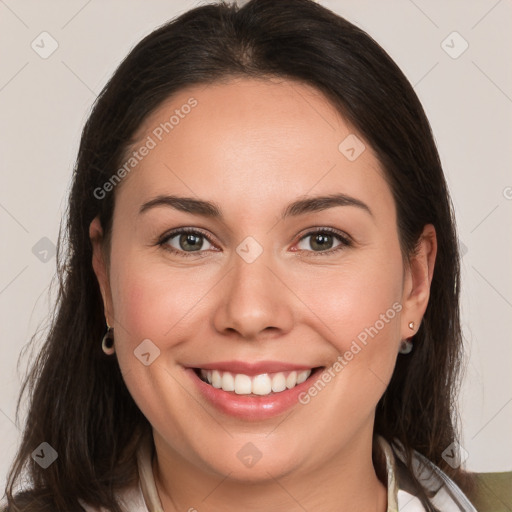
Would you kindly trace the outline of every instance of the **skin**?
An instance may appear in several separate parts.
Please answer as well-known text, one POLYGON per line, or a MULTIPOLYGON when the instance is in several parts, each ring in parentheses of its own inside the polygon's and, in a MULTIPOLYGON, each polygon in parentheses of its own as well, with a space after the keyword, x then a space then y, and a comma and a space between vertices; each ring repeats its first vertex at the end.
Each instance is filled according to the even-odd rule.
MULTIPOLYGON (((94 269, 103 295, 106 320, 114 327, 116 354, 130 393, 152 425, 156 452, 153 471, 165 512, 195 508, 199 511, 292 511, 387 510, 387 488, 376 476, 371 454, 375 408, 392 375, 401 340, 416 333, 427 305, 436 252, 436 240, 434 226, 425 226, 416 254, 404 267, 399 242, 394 201, 377 158, 370 147, 319 92, 309 86, 286 80, 244 79, 182 90, 154 112, 138 130, 139 142, 192 96, 199 103, 138 165, 117 188, 109 259, 105 258, 103 233, 97 217, 90 225, 94 269), (261 421, 242 420, 220 413, 191 386, 183 366, 226 360, 276 360, 311 366, 329 366, 350 347, 357 335, 377 321, 396 302, 403 308, 308 405, 297 405, 278 417, 261 421), (215 202, 223 212, 223 221, 160 206, 139 214, 140 205, 163 193, 190 196, 215 202), (372 212, 352 206, 339 206, 280 220, 281 209, 297 198, 342 192, 364 202, 372 212), (211 237, 198 240, 201 250, 188 257, 173 254, 156 242, 163 233, 177 227, 197 227, 211 237), (354 243, 334 252, 341 242, 335 236, 325 248, 315 246, 315 231, 328 226, 350 236, 354 243), (366 150, 352 163, 337 149, 341 141, 354 132, 366 144, 366 150), (134 357, 133 350, 147 337, 160 349, 160 356, 147 367, 134 357), (264 252, 250 265, 235 250, 248 235, 258 240, 264 252), (263 454, 257 464, 249 468, 240 462, 236 453, 249 441, 263 454)), ((167 243, 186 252, 177 236, 167 243)))

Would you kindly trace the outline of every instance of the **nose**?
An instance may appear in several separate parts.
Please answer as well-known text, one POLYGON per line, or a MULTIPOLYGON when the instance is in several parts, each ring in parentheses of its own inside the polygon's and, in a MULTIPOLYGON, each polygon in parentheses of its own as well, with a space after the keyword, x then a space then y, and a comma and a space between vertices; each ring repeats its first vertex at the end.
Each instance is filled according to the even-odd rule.
POLYGON ((222 334, 241 338, 252 341, 265 338, 279 337, 291 330, 294 319, 292 308, 292 293, 280 278, 276 269, 264 255, 260 256, 256 261, 249 263, 237 255, 234 255, 234 266, 224 279, 213 320, 215 328, 222 334))

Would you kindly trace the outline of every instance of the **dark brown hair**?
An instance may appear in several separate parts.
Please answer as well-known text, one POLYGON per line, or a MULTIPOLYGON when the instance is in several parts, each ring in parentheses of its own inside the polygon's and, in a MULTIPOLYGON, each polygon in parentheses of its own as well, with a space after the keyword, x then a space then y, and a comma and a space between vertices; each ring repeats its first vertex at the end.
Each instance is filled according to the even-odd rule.
MULTIPOLYGON (((91 262, 92 252, 88 228, 98 214, 107 237, 110 232, 114 203, 114 191, 99 201, 93 191, 109 180, 118 169, 142 122, 171 95, 190 85, 213 83, 239 76, 258 78, 279 77, 306 83, 323 93, 377 153, 396 203, 400 244, 405 260, 413 253, 424 226, 431 222, 437 231, 438 251, 429 304, 414 342, 414 352, 399 357, 393 377, 376 410, 375 432, 392 442, 398 439, 410 455, 416 449, 462 484, 462 471, 449 468, 440 454, 457 438, 454 410, 462 347, 459 313, 459 259, 453 211, 439 157, 426 115, 410 83, 386 52, 365 32, 311 0, 252 0, 242 7, 223 3, 194 8, 149 34, 127 56, 98 97, 83 132, 73 178, 64 233, 60 236, 57 268, 59 279, 58 300, 47 339, 25 382, 19 399, 27 392, 30 403, 22 441, 10 473, 6 491, 9 511, 66 512, 81 510, 77 499, 120 512, 114 497, 116 490, 137 480, 135 455, 138 440, 150 427, 125 386, 116 358, 105 357, 99 344, 106 328, 101 295, 91 262), (32 460, 31 453, 44 440, 58 452, 58 461, 44 470, 32 460), (25 470, 31 482, 31 490, 16 495, 15 490, 25 470)), ((429 510, 435 510, 423 496, 429 510)))

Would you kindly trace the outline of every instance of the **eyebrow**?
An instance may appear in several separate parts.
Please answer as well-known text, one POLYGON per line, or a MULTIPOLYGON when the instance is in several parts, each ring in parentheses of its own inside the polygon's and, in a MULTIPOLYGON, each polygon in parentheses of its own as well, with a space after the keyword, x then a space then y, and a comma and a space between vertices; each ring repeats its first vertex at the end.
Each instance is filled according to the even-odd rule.
MULTIPOLYGON (((281 214, 281 221, 288 217, 294 217, 308 213, 316 212, 339 206, 351 206, 364 210, 373 217, 370 207, 360 200, 342 193, 321 196, 307 197, 301 198, 287 205, 281 214)), ((184 212, 216 219, 223 219, 223 215, 220 208, 216 203, 191 197, 178 196, 174 195, 160 195, 146 202, 140 207, 139 215, 153 208, 163 206, 172 208, 184 212)))

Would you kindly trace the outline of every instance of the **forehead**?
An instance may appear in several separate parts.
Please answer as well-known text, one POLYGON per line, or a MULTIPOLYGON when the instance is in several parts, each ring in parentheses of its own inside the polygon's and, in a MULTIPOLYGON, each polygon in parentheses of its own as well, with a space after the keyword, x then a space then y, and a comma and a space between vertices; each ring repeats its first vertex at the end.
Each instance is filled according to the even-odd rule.
POLYGON ((137 152, 137 160, 117 192, 120 201, 140 204, 155 195, 174 193, 200 196, 230 206, 247 209, 268 206, 308 194, 340 192, 367 198, 373 197, 389 203, 391 196, 378 161, 372 150, 326 98, 315 88, 298 82, 280 79, 258 79, 240 78, 228 82, 193 86, 182 90, 167 100, 144 121, 127 156, 137 152))

